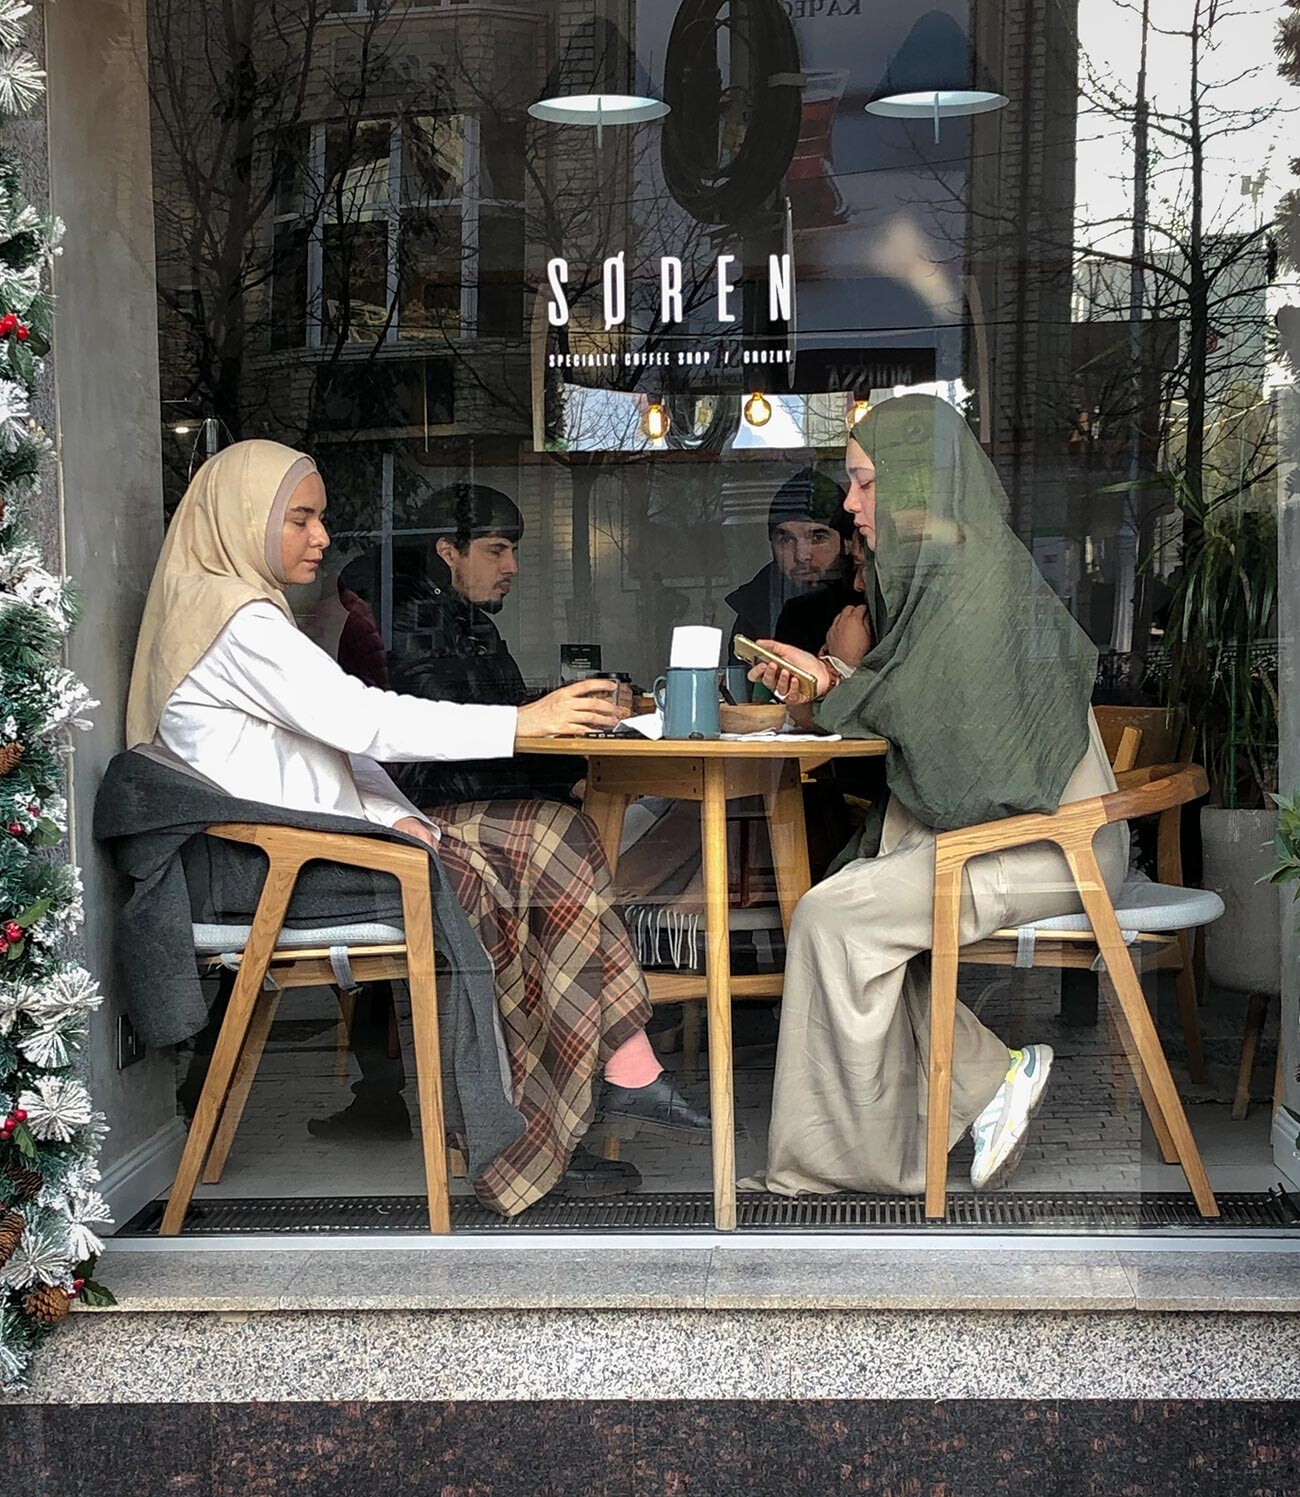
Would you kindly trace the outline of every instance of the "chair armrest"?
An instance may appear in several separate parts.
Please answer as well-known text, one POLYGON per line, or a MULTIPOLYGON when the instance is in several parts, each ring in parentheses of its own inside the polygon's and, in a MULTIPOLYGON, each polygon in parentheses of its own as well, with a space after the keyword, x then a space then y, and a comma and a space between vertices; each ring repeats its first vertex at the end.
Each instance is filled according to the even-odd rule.
POLYGON ((311 861, 327 861, 408 878, 414 876, 427 879, 428 857, 420 848, 352 834, 328 833, 299 828, 251 823, 230 823, 208 826, 205 834, 226 840, 254 845, 265 851, 273 866, 297 869, 311 861))
POLYGON ((1116 777, 1121 788, 1110 794, 1074 802, 1049 815, 1026 815, 943 833, 936 839, 936 866, 962 865, 973 856, 1051 841, 1066 849, 1090 848, 1094 837, 1103 825, 1158 814, 1196 799, 1207 791, 1205 771, 1198 765, 1162 765, 1132 770, 1116 777))
POLYGON ((972 857, 1046 841, 1078 843, 1084 841, 1090 843, 1093 835, 1106 821, 1103 798, 1093 797, 1063 807, 1053 814, 1029 814, 942 833, 936 840, 936 862, 963 863, 972 857))

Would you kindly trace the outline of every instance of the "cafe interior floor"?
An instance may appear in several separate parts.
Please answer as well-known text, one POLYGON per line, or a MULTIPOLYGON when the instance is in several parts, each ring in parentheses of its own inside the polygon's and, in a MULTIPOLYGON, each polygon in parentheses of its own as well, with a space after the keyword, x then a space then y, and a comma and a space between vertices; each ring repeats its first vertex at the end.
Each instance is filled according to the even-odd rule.
MULTIPOLYGON (((307 1132, 307 1120, 336 1112, 351 1099, 337 1048, 337 1007, 329 989, 286 993, 222 1182, 200 1188, 195 1196, 244 1199, 421 1195, 423 1186, 415 1087, 408 1081, 406 1094, 416 1132, 410 1140, 366 1136, 322 1142, 307 1132)), ((1057 1058, 1054 1079, 1013 1182, 1016 1191, 1094 1191, 1124 1193, 1186 1190, 1180 1170, 1162 1164, 1131 1085, 1119 1096, 1106 1023, 1070 1023, 1062 1013, 1060 975, 1054 972, 1011 973, 969 967, 964 971, 962 998, 1011 1043, 1037 1041, 1053 1045, 1057 1058)), ((1267 1028, 1255 1070, 1254 1102, 1244 1122, 1229 1116, 1246 1008, 1245 996, 1212 990, 1201 1009, 1210 1080, 1202 1086, 1191 1083, 1171 988, 1149 976, 1148 992, 1156 994, 1161 1034, 1215 1189, 1263 1192, 1280 1179, 1271 1159, 1270 1104, 1276 1049, 1276 1017, 1267 1028)), ((763 1166, 775 1047, 776 1013, 772 1006, 736 1006, 736 1027, 737 1165, 741 1177, 763 1166)), ((704 1191, 710 1186, 710 1148, 635 1139, 623 1145, 623 1157, 637 1165, 646 1191, 704 1191)), ((671 1028, 655 1037, 665 1061, 696 1100, 708 1100, 707 1053, 696 1074, 688 1074, 671 1028)), ((950 1189, 962 1189, 969 1165, 971 1143, 963 1139, 951 1156, 950 1189)), ((411 1050, 409 1019, 398 1020, 409 1074, 411 1050)))

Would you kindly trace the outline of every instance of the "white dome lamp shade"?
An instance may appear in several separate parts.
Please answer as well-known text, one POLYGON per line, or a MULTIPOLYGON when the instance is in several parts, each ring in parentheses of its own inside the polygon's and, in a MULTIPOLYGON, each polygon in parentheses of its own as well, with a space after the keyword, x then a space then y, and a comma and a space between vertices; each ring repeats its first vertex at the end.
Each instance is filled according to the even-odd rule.
POLYGON ((892 60, 874 97, 865 106, 867 112, 879 116, 909 120, 933 120, 935 144, 939 144, 941 120, 994 112, 1006 107, 1010 101, 975 57, 971 42, 952 15, 933 9, 917 21, 892 60))
POLYGON ((563 59, 547 80, 542 98, 528 107, 529 116, 544 122, 595 128, 597 148, 603 145, 604 127, 638 124, 662 118, 670 112, 670 106, 653 94, 647 74, 637 63, 631 47, 615 25, 608 21, 594 20, 580 28, 569 40, 563 59))

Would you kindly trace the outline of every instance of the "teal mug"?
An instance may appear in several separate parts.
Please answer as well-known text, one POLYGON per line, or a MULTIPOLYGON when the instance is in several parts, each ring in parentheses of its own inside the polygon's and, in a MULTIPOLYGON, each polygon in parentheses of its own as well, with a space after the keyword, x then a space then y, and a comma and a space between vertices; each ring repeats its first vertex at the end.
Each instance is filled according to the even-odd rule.
POLYGON ((654 683, 654 698, 663 715, 664 737, 668 739, 717 739, 720 733, 719 714, 718 672, 716 668, 671 668, 654 683))

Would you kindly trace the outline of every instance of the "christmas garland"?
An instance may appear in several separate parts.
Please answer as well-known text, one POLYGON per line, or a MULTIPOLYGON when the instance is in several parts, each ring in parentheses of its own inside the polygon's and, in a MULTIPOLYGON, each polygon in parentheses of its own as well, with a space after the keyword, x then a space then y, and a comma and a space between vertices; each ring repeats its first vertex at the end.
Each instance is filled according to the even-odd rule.
MULTIPOLYGON (((49 344, 52 308, 45 282, 63 227, 25 202, 16 160, 0 145, 0 1387, 21 1387, 34 1347, 77 1299, 111 1304, 111 1296, 90 1278, 102 1246, 97 1233, 109 1219, 95 1162, 106 1124, 94 1110, 79 1067, 90 1012, 101 1002, 96 984, 69 953, 83 911, 78 871, 50 852, 67 834, 67 806, 61 791, 71 728, 89 727, 84 714, 97 704, 63 662, 64 644, 76 610, 68 580, 48 572, 23 522, 52 444, 28 412, 49 344)), ((22 44, 30 5, 0 0, 0 117, 23 113, 41 98, 44 77, 22 44)))

